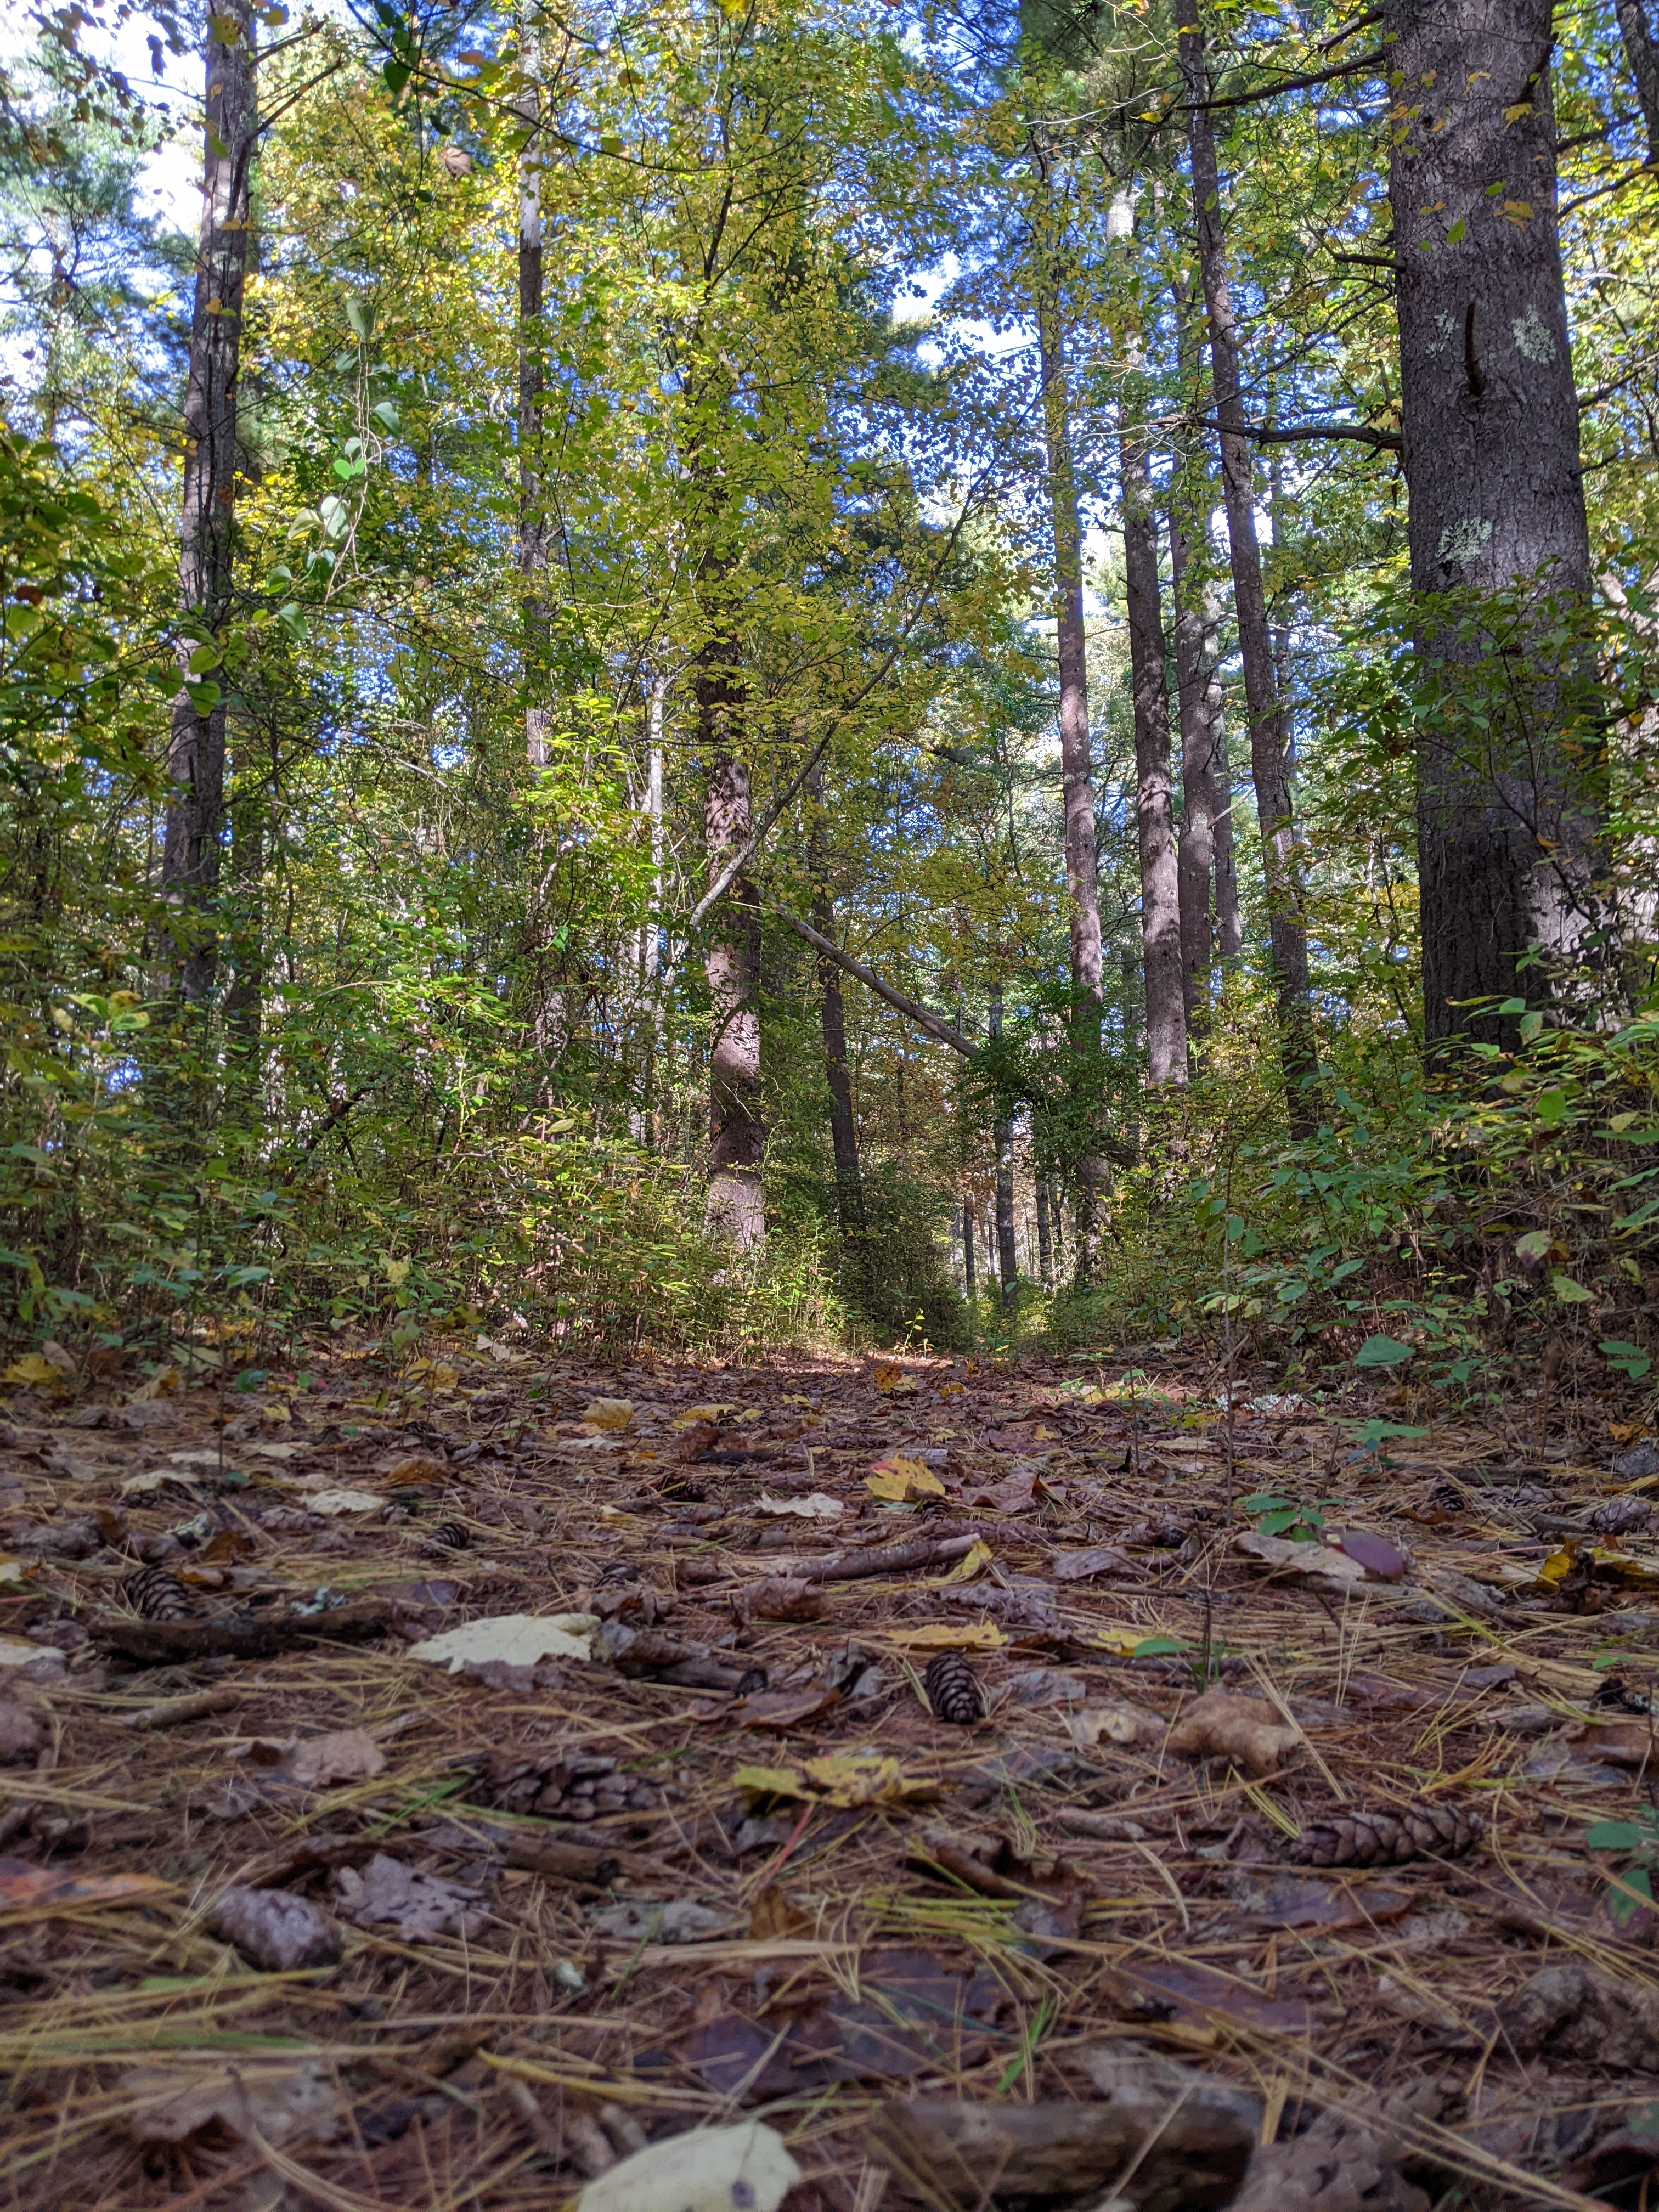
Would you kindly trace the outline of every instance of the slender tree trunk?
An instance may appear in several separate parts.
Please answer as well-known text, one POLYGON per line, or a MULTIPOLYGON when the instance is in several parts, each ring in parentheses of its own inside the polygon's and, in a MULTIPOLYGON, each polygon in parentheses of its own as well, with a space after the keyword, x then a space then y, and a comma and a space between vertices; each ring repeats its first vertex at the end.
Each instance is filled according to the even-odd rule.
POLYGON ((1045 1290, 1051 1289, 1054 1281, 1053 1247, 1051 1230, 1049 1191, 1047 1179, 1039 1177, 1036 1186, 1036 1229, 1040 1282, 1045 1290))
POLYGON ((1310 1091, 1317 1070, 1310 991, 1304 900, 1295 849, 1291 794, 1286 770, 1285 736, 1275 684, 1255 514, 1254 472, 1239 377, 1238 342, 1229 283, 1217 163, 1201 28, 1182 27, 1178 42, 1188 107, 1188 131, 1195 221, 1210 340, 1212 379, 1237 622, 1250 730, 1251 764, 1263 850, 1272 959, 1289 1115, 1293 1130, 1305 1134, 1317 1121, 1310 1091))
POLYGON ((652 886, 647 915, 641 967, 650 1030, 643 1108, 646 1140, 654 1151, 663 1150, 663 1135, 659 1121, 657 1097, 665 1048, 665 1014, 660 987, 662 928, 665 894, 664 769, 664 714, 671 678, 661 671, 653 677, 648 696, 646 805, 651 850, 652 886))
POLYGON ((1659 43, 1649 31, 1644 0, 1615 0, 1615 9, 1625 49, 1632 73, 1648 141, 1647 165, 1659 167, 1659 43))
POLYGON ((971 1310, 976 1300, 976 1266, 975 1249, 975 1211, 972 1195, 964 1195, 962 1209, 962 1228, 965 1296, 971 1310))
MULTIPOLYGON (((1104 1001, 1094 792, 1089 721, 1080 519, 1070 426, 1063 319, 1056 266, 1058 212, 1046 158, 1039 147, 1038 245, 1035 287, 1054 564, 1054 607, 1060 686, 1059 716, 1064 799, 1064 853, 1068 902, 1073 1049, 1091 1082, 1099 1050, 1104 1001)), ((1087 1138, 1075 1174, 1076 1279, 1085 1285, 1095 1265, 1096 1194, 1105 1172, 1087 1138)))
POLYGON ((1601 938, 1602 742, 1586 721, 1571 623, 1590 584, 1574 386, 1555 212, 1555 134, 1549 71, 1555 32, 1551 0, 1393 0, 1385 14, 1396 84, 1390 184, 1397 278, 1412 582, 1419 594, 1457 596, 1425 610, 1418 650, 1440 677, 1437 712, 1418 720, 1419 865, 1426 1036, 1431 1046, 1459 1033, 1503 1042, 1514 1024, 1467 1010, 1466 1000, 1580 990, 1597 967, 1615 964, 1601 938))
MULTIPOLYGON (((824 1054, 839 1224, 849 1273, 862 1281, 868 1258, 857 1130, 847 1055, 844 1004, 839 965, 821 951, 817 954, 821 1030, 824 1054)), ((829 881, 829 859, 821 773, 815 773, 806 787, 813 811, 808 838, 808 865, 813 890, 812 921, 820 935, 833 941, 836 934, 836 912, 829 881)))
MULTIPOLYGON (((740 873, 711 919, 706 970, 711 1001, 710 1145, 707 1217, 710 1232, 744 1253, 762 1247, 765 1237, 762 1182, 764 1141, 761 1109, 761 1044, 758 1014, 761 923, 757 889, 747 871, 740 873)), ((734 751, 744 697, 738 640, 729 631, 709 639, 696 663, 696 690, 700 740, 707 768, 705 836, 707 865, 711 879, 748 839, 753 828, 749 769, 734 751)))
POLYGON ((261 1088, 262 1006, 264 984, 263 897, 268 800, 265 761, 261 748, 239 746, 238 768, 246 771, 246 787, 229 812, 234 915, 229 939, 234 975, 225 999, 225 1025, 233 1081, 246 1109, 256 1110, 261 1088))
MULTIPOLYGON (((181 663, 215 652, 231 609, 239 453, 238 416, 244 288, 248 264, 251 170, 258 143, 253 16, 249 0, 228 0, 211 24, 205 48, 206 89, 203 203, 184 411, 185 445, 180 542, 181 663)), ((212 990, 219 956, 215 913, 221 876, 224 803, 226 708, 222 671, 216 664, 197 685, 186 681, 173 704, 167 763, 170 790, 161 864, 161 890, 177 916, 172 927, 175 988, 186 1004, 203 1001, 212 990)))
MULTIPOLYGON (((995 1232, 1001 1304, 1006 1313, 1012 1313, 1018 1306, 1018 1261, 1015 1231, 1013 1177, 1013 1134, 1012 1113, 1006 1103, 1000 1103, 993 1129, 995 1164, 995 1232)), ((988 994, 988 1036, 993 1042, 1002 1036, 1003 999, 1000 984, 988 994)))
POLYGON ((1208 690, 1203 666, 1203 618, 1196 599, 1191 546, 1178 483, 1169 514, 1182 779, 1182 818, 1177 860, 1183 1000, 1189 1039, 1206 1035, 1210 1025, 1209 988, 1215 938, 1212 907, 1217 805, 1208 690))
MULTIPOLYGON (((1183 1084, 1188 1077, 1178 866, 1171 787, 1167 698, 1167 650, 1161 610, 1158 523, 1151 489, 1143 431, 1133 416, 1139 411, 1127 395, 1121 402, 1119 446, 1137 777, 1137 811, 1148 1079, 1154 1087, 1183 1084)), ((1138 364, 1131 363, 1130 377, 1138 382, 1138 364)))
POLYGON ((548 543, 544 449, 546 367, 544 234, 542 187, 544 161, 541 46, 538 16, 532 5, 521 8, 520 20, 520 58, 526 85, 517 103, 520 120, 529 135, 520 161, 518 258, 518 434, 520 471, 519 566, 525 580, 522 618, 526 755, 531 767, 545 767, 550 760, 551 713, 546 698, 549 611, 546 600, 548 543))

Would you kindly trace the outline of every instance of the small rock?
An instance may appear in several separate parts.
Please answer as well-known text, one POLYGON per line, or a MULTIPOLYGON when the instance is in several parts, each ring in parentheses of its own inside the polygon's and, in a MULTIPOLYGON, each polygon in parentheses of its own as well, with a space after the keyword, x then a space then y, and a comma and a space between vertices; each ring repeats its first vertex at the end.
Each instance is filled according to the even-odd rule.
POLYGON ((332 1964, 341 1956, 342 1937, 338 1923, 309 1900, 277 1890, 261 1890, 238 1887, 227 1889, 216 1902, 208 1923, 216 1934, 234 1945, 257 1966, 274 1972, 332 1964))

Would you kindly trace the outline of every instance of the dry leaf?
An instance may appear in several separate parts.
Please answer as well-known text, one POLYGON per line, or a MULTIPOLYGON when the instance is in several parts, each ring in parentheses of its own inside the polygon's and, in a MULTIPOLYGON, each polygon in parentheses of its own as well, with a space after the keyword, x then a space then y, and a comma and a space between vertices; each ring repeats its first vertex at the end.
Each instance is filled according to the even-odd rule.
POLYGON ((987 1618, 975 1621, 929 1623, 915 1627, 901 1626, 888 1632, 895 1640, 918 1650, 957 1649, 962 1650, 997 1650, 1005 1648, 1007 1640, 996 1623, 987 1618))
POLYGON ((840 1501, 822 1492, 816 1491, 801 1498, 777 1498, 763 1492, 757 1502, 757 1510, 774 1516, 793 1516, 815 1521, 827 1521, 841 1518, 845 1509, 840 1501))
POLYGON ((1299 1542, 1246 1530, 1235 1537, 1232 1548, 1276 1568, 1291 1570, 1316 1581, 1346 1588, 1366 1581, 1366 1569, 1358 1560, 1322 1542, 1299 1542))
POLYGON ((1103 1741, 1122 1747, 1157 1741, 1164 1734, 1164 1723, 1159 1717, 1122 1702, 1089 1707, 1071 1713, 1066 1723, 1073 1742, 1082 1748, 1094 1748, 1103 1741))
POLYGON ((341 1894, 340 1917, 358 1926, 392 1923, 403 1942, 434 1941, 447 1935, 472 1941, 483 1930, 484 1916, 474 1908, 479 1893, 476 1888, 410 1871, 396 1860, 378 1853, 362 1872, 343 1867, 335 1876, 341 1894))
POLYGON ((532 1667, 546 1658, 591 1659, 592 1638, 599 1625, 597 1616, 581 1613, 562 1613, 551 1616, 519 1614, 476 1620, 410 1647, 409 1657, 433 1662, 447 1662, 451 1674, 460 1673, 466 1665, 497 1662, 507 1666, 532 1667))
POLYGON ((975 1578, 991 1565, 994 1555, 990 1546, 981 1539, 975 1538, 966 1553, 946 1573, 927 1583, 926 1587, 939 1589, 967 1583, 975 1578))
POLYGON ((23 1667, 43 1658, 63 1658, 64 1653, 54 1647, 44 1646, 24 1638, 0 1634, 0 1668, 23 1667))
POLYGON ((786 1730, 824 1713, 840 1701, 840 1689, 818 1683, 797 1688, 758 1692, 735 1700, 713 1715, 723 1724, 733 1724, 744 1728, 786 1730))
POLYGON ((380 1510, 386 1504, 386 1498, 376 1493, 345 1487, 327 1487, 310 1492, 306 1501, 308 1510, 329 1516, 358 1515, 380 1510))
POLYGON ((166 1893, 173 1885, 153 1875, 130 1874, 80 1877, 62 1866, 40 1866, 10 1856, 0 1858, 0 1907, 15 1911, 37 1911, 61 1906, 70 1911, 94 1905, 125 1903, 166 1893))
POLYGON ((872 1496, 884 1502, 903 1503, 916 1496, 945 1496, 946 1486, 924 1462, 896 1453, 880 1461, 864 1484, 872 1496))
POLYGON ((30 1353, 13 1361, 0 1374, 0 1382, 27 1387, 47 1387, 60 1390, 68 1389, 70 1378, 60 1367, 39 1354, 30 1353))
POLYGON ((1214 1688, 1202 1695, 1183 1712, 1168 1737, 1168 1748, 1173 1752, 1192 1757, 1227 1757, 1246 1772, 1257 1777, 1273 1771, 1299 1754, 1302 1741, 1299 1730, 1284 1724, 1273 1707, 1267 1701, 1214 1688))
POLYGON ((337 1923, 310 1900, 281 1891, 235 1887, 223 1892, 209 1914, 208 1926, 224 1941, 231 1942, 256 1965, 268 1971, 283 1972, 331 1965, 339 1960, 343 1940, 337 1923))
POLYGON ((820 1586, 789 1577, 767 1577, 747 1586, 740 1596, 741 1609, 748 1618, 803 1623, 822 1618, 829 1611, 829 1601, 820 1586))
POLYGON ((599 1431, 620 1433, 629 1429, 633 1423, 635 1408, 632 1400, 603 1397, 594 1399, 583 1409, 582 1420, 599 1431))
POLYGON ((723 1419, 736 1413, 738 1409, 734 1404, 724 1403, 694 1407, 675 1416, 671 1425, 677 1431, 708 1424, 717 1425, 723 1419))
POLYGON ((1113 1545, 1102 1545, 1062 1554, 1056 1559, 1052 1570, 1055 1581, 1065 1583, 1090 1579, 1100 1575, 1130 1571, 1133 1565, 1126 1552, 1113 1545))
POLYGON ((287 1753, 283 1762, 284 1771, 296 1782, 308 1788, 321 1788, 339 1781, 372 1778, 384 1771, 387 1760, 379 1745, 362 1729, 353 1729, 302 1741, 287 1753))
POLYGON ((737 2126, 696 2130, 653 2145, 631 2155, 586 2185, 577 2200, 575 2212, 774 2212, 800 2177, 800 2169, 775 2131, 760 2122, 750 2122, 737 2126))
POLYGON ((779 1887, 772 1883, 759 1892, 751 1907, 748 1933, 750 1941, 791 1936, 810 1931, 812 1923, 800 1907, 779 1887))
POLYGON ((179 2143, 216 2124, 244 2142, 259 2139, 274 2145, 332 2142, 344 2120, 345 2106, 330 2067, 321 2061, 272 2063, 259 2059, 240 2058, 208 2071, 185 2066, 141 2069, 123 2076, 118 2087, 136 2105, 127 2124, 134 2140, 143 2144, 179 2143))

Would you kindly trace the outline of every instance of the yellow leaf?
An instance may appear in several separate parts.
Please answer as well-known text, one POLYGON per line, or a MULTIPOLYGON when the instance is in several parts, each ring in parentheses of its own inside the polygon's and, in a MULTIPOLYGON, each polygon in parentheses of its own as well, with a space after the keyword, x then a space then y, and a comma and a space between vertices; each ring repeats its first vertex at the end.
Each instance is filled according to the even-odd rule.
POLYGON ((904 1379, 904 1370, 895 1363, 884 1362, 877 1364, 872 1371, 872 1379, 878 1389, 884 1393, 892 1393, 904 1379))
POLYGON ((0 1382, 24 1386, 67 1387, 67 1378, 60 1369, 39 1354, 30 1353, 15 1360, 0 1375, 0 1382))
POLYGON ((691 1407, 674 1417, 672 1425, 674 1429, 682 1430, 706 1422, 715 1422, 736 1410, 732 1404, 710 1404, 691 1407))
POLYGON ((902 1769, 896 1758, 873 1752, 831 1753, 807 1762, 805 1770, 809 1779, 830 1805, 844 1809, 877 1802, 900 1800, 908 1793, 902 1769))
POLYGON ((1531 204, 1524 201, 1505 199, 1503 204, 1503 211, 1506 217, 1517 226, 1523 225, 1533 219, 1534 210, 1531 204))
POLYGON ((950 1381, 940 1385, 938 1395, 942 1398, 945 1398, 963 1394, 965 1385, 957 1381, 950 1381))
POLYGON ((969 1552, 945 1574, 926 1585, 933 1588, 941 1588, 969 1582, 988 1567, 994 1556, 990 1547, 983 1540, 975 1538, 969 1552))
POLYGON ((584 1410, 582 1419, 587 1425, 604 1432, 619 1432, 629 1429, 634 1419, 635 1407, 632 1400, 596 1397, 584 1410))
POLYGON ((1536 1581, 1547 1587, 1553 1587, 1562 1580, 1573 1566, 1577 1548, 1576 1545, 1569 1544, 1562 1547, 1551 1554, 1539 1568, 1536 1581))
POLYGON ((915 1628, 900 1627, 889 1632, 894 1638, 915 1649, 927 1650, 951 1649, 997 1650, 1005 1647, 1006 1639, 994 1621, 981 1620, 976 1622, 945 1622, 927 1624, 915 1628))
POLYGON ((435 1390, 453 1390, 459 1382, 459 1370, 449 1363, 439 1362, 432 1370, 431 1387, 435 1390))
POLYGON ((1098 1631, 1089 1639, 1094 1647, 1117 1656, 1132 1657, 1141 1644, 1146 1641, 1149 1632, 1139 1629, 1124 1631, 1098 1631))
POLYGON ((895 1453, 878 1463, 876 1471, 866 1479, 865 1486, 873 1497, 884 1501, 902 1503, 919 1495, 945 1496, 945 1484, 922 1462, 895 1453))
POLYGON ((744 1765, 737 1769, 734 1779, 738 1790, 752 1794, 800 1797, 808 1794, 799 1774, 795 1770, 744 1765))

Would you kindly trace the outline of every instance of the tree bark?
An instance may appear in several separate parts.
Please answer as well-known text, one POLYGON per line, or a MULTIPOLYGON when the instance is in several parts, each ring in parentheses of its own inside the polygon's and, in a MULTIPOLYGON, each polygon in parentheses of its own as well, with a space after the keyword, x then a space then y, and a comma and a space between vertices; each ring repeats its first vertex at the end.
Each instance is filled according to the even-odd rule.
MULTIPOLYGON (((1054 566, 1054 609, 1060 692, 1059 717, 1064 799, 1064 854, 1068 904, 1073 1043, 1085 1082, 1095 1081, 1104 1004, 1094 790, 1089 722, 1081 533, 1064 354, 1064 325, 1055 263, 1057 213, 1046 154, 1035 148, 1039 175, 1035 295, 1054 566)), ((1103 1171, 1086 1136, 1075 1172, 1076 1280, 1085 1285, 1094 1269, 1097 1193, 1103 1171)))
MULTIPOLYGON (((854 1278, 862 1278, 868 1255, 856 1124, 847 1056, 845 1016, 840 965, 831 955, 818 948, 817 956, 821 1030, 824 1055, 838 1212, 843 1249, 854 1278)), ((813 884, 813 927, 824 939, 833 942, 836 930, 835 906, 830 886, 821 772, 816 772, 806 787, 814 811, 808 838, 808 865, 813 884)))
POLYGON ((1648 166, 1659 166, 1659 42, 1649 33, 1644 0, 1614 0, 1622 40, 1633 76, 1648 139, 1648 166))
POLYGON ((1215 938, 1212 908, 1217 807, 1208 682, 1204 666, 1204 627, 1193 569, 1193 547, 1182 507, 1182 489, 1178 482, 1169 514, 1182 780, 1182 815, 1178 857, 1178 888, 1183 1003, 1189 1040, 1206 1035, 1210 1025, 1209 988, 1215 938))
MULTIPOLYGON (((1000 1302, 1005 1313, 1012 1314, 1018 1307, 1018 1261, 1015 1232, 1013 1181, 1013 1136, 1012 1112, 1006 1103, 1000 1103, 994 1124, 995 1230, 1000 1302)), ((990 991, 988 1006, 988 1035, 994 1042, 1002 1035, 1003 1011, 1002 992, 1000 984, 990 991)))
MULTIPOLYGON (((764 1140, 761 1109, 761 1045, 758 1015, 761 924, 758 893, 746 870, 737 878, 712 917, 705 966, 711 1005, 709 1177, 706 1212, 709 1232, 744 1253, 761 1248, 765 1237, 762 1185, 764 1140)), ((735 635, 727 632, 712 636, 697 657, 695 684, 700 740, 707 766, 704 839, 710 878, 750 836, 752 815, 749 769, 734 751, 744 696, 739 670, 740 651, 735 635)))
POLYGON ((544 308, 544 254, 542 196, 544 100, 538 16, 532 6, 520 14, 520 63, 528 86, 517 100, 519 117, 529 135, 520 160, 518 255, 518 438, 520 468, 519 566, 525 580, 522 620, 526 755, 531 767, 544 768, 550 762, 551 713, 545 696, 549 612, 546 599, 548 528, 545 504, 544 441, 546 363, 544 308))
MULTIPOLYGON (((180 541, 181 664, 186 675, 191 653, 221 646, 232 599, 243 295, 248 262, 251 168, 258 143, 253 17, 249 0, 227 0, 211 22, 226 32, 228 44, 210 33, 205 46, 206 94, 202 214, 184 409, 185 447, 180 541)), ((186 1003, 202 1002, 212 990, 219 957, 215 911, 221 878, 224 805, 226 708, 222 668, 215 665, 194 690, 187 680, 173 705, 167 763, 170 789, 161 864, 161 890, 176 915, 171 927, 176 990, 186 1003)))
MULTIPOLYGON (((1161 609, 1158 520, 1152 501, 1144 436, 1127 395, 1121 403, 1119 447, 1137 779, 1137 811, 1148 1080, 1156 1088, 1186 1083, 1188 1065, 1179 878, 1171 783, 1167 698, 1167 649, 1161 609)), ((1138 380, 1138 364, 1131 363, 1130 377, 1138 380)))
POLYGON ((1437 712, 1418 718, 1419 864, 1426 1037, 1431 1048, 1458 1034, 1504 1042, 1514 1028, 1493 1013, 1471 1018, 1466 1000, 1545 994, 1573 967, 1578 989, 1607 950, 1583 942, 1601 924, 1601 742, 1580 720, 1573 649, 1549 635, 1589 592, 1589 546, 1555 204, 1555 127, 1548 75, 1554 36, 1551 0, 1392 0, 1386 15, 1396 78, 1390 185, 1397 277, 1412 586, 1428 597, 1417 643, 1440 684, 1437 712))
POLYGON ((972 1195, 965 1195, 963 1201, 962 1222, 965 1297, 971 1310, 976 1301, 976 1265, 974 1243, 975 1231, 975 1213, 972 1195))
POLYGON ((1040 1280, 1044 1290, 1051 1289, 1054 1279, 1054 1260, 1051 1229, 1049 1191, 1046 1178, 1039 1177, 1036 1188, 1036 1227, 1040 1280))
POLYGON ((1291 796, 1285 763, 1285 742, 1275 682, 1255 523, 1253 465, 1239 378, 1238 341, 1229 282, 1213 130, 1207 107, 1208 88, 1202 28, 1186 27, 1180 31, 1180 58, 1188 105, 1188 137, 1199 256, 1209 330, 1212 371, 1240 647, 1250 730, 1251 765, 1263 851, 1273 980, 1289 1116, 1293 1131, 1306 1134, 1317 1122, 1310 1091, 1318 1073, 1310 1003, 1304 901, 1295 847, 1291 796))

